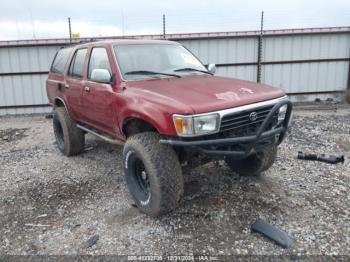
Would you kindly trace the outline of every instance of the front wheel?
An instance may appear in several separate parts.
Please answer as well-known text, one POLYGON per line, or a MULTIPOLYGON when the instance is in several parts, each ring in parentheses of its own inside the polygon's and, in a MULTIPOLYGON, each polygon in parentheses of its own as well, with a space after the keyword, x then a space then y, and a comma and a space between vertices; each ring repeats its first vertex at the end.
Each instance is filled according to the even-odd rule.
POLYGON ((259 152, 253 154, 242 160, 237 160, 227 157, 225 161, 232 171, 237 173, 242 176, 256 176, 270 168, 273 164, 276 158, 277 154, 277 146, 270 146, 259 152))
POLYGON ((128 188, 138 207, 142 212, 154 217, 164 214, 176 208, 181 197, 183 195, 184 185, 181 167, 176 154, 171 146, 159 144, 159 135, 152 132, 146 132, 132 136, 126 141, 123 152, 123 160, 124 172, 128 188))

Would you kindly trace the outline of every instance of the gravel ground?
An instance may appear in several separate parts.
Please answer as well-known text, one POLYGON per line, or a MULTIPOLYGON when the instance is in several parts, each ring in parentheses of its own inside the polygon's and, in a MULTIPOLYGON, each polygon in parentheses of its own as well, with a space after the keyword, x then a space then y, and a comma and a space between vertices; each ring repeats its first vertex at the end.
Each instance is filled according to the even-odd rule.
POLYGON ((79 156, 68 158, 61 155, 55 145, 50 119, 46 119, 42 116, 10 117, 0 118, 0 254, 129 254, 220 254, 307 255, 350 255, 350 135, 350 121, 349 106, 336 110, 295 110, 291 132, 281 146, 275 165, 259 178, 240 177, 232 172, 222 163, 210 163, 185 174, 185 197, 180 207, 172 213, 157 219, 153 219, 137 211, 126 188, 121 166, 122 147, 112 146, 87 135, 87 151, 79 156), (288 249, 284 249, 250 230, 251 223, 258 218, 262 218, 288 233, 294 240, 294 245, 288 249), (345 163, 335 165, 295 159, 298 151, 322 153, 345 154, 345 163), (96 234, 100 237, 95 245, 89 247, 83 242, 96 234))

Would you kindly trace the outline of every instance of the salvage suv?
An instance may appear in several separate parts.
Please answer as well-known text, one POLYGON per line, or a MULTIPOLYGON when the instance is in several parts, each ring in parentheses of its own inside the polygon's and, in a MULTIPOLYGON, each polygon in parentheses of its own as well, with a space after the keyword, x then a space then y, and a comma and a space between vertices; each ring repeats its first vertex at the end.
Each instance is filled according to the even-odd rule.
POLYGON ((178 43, 170 41, 142 40, 108 40, 81 44, 60 49, 54 58, 47 81, 47 93, 50 104, 54 107, 53 128, 58 148, 66 156, 76 155, 84 151, 85 134, 90 133, 111 143, 124 145, 123 154, 123 167, 127 185, 139 209, 148 215, 156 216, 172 211, 178 204, 184 192, 183 168, 194 167, 215 159, 223 159, 232 171, 242 175, 257 175, 266 170, 274 163, 278 146, 284 138, 290 122, 292 105, 282 90, 266 85, 224 77, 214 76, 215 64, 210 64, 206 67, 188 50, 178 43))

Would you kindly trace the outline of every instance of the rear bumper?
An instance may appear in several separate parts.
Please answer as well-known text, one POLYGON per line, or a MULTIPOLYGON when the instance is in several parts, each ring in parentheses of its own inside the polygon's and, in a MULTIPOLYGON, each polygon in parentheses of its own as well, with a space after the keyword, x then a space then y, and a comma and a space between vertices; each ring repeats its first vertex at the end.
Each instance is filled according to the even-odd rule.
POLYGON ((174 139, 161 139, 159 143, 168 144, 177 147, 183 147, 188 150, 202 153, 213 156, 228 156, 241 159, 245 158, 254 152, 260 150, 266 146, 279 145, 283 140, 288 129, 290 123, 292 108, 292 103, 288 100, 283 100, 275 104, 263 122, 255 135, 238 137, 206 140, 192 140, 186 141, 174 139), (264 131, 271 123, 276 113, 282 105, 287 105, 287 112, 284 121, 277 127, 268 131, 264 131), (231 150, 229 146, 242 145, 242 150, 231 150), (219 148, 229 148, 225 150, 219 148))

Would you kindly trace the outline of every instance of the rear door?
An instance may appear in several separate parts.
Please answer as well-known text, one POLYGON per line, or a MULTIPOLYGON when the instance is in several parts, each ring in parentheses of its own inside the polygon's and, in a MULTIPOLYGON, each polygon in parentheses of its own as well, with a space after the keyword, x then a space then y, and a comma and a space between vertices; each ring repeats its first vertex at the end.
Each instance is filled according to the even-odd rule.
POLYGON ((91 78, 91 74, 94 69, 107 69, 112 77, 111 60, 107 48, 100 46, 91 48, 88 66, 87 79, 84 85, 82 99, 82 103, 84 107, 84 116, 85 122, 98 129, 110 134, 114 134, 117 124, 116 113, 114 109, 115 93, 112 88, 111 84, 94 82, 91 78))
POLYGON ((86 47, 81 49, 77 49, 72 57, 70 65, 67 73, 66 86, 66 97, 67 101, 70 106, 70 113, 74 115, 74 118, 78 121, 82 119, 84 112, 83 106, 81 100, 82 93, 83 87, 83 79, 87 49, 86 47))
POLYGON ((72 50, 71 46, 67 48, 63 48, 59 50, 56 54, 51 66, 49 75, 47 80, 46 85, 47 94, 51 104, 55 103, 53 102, 54 98, 58 96, 61 96, 64 91, 65 93, 65 87, 66 85, 64 76, 64 72, 72 51, 72 50))

